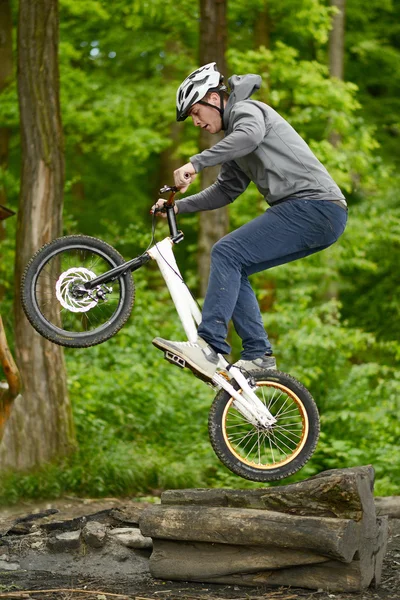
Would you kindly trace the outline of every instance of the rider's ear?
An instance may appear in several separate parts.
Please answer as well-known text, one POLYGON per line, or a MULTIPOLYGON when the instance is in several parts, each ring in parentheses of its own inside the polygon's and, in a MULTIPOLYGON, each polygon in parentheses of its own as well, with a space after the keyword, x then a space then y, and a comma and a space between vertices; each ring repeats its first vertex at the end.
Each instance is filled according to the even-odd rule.
POLYGON ((218 103, 219 105, 220 99, 219 94, 216 92, 211 92, 209 96, 209 99, 212 101, 210 102, 217 105, 218 103))

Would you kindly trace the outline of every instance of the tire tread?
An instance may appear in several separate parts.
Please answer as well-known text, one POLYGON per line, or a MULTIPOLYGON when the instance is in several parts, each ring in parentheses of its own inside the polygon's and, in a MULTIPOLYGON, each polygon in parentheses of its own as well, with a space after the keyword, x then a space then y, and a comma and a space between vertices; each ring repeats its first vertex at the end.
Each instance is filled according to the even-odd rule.
POLYGON ((74 338, 74 340, 63 340, 56 331, 53 331, 51 325, 45 325, 32 302, 31 303, 30 292, 29 278, 33 277, 35 265, 39 257, 41 258, 45 255, 55 246, 60 245, 62 249, 63 242, 67 245, 73 243, 91 244, 93 248, 102 250, 109 254, 109 257, 121 264, 125 261, 121 254, 107 242, 91 236, 81 235, 72 235, 59 238, 47 243, 38 250, 32 257, 25 268, 21 279, 20 296, 22 306, 28 320, 38 333, 48 340, 58 345, 66 347, 85 348, 100 344, 114 336, 124 325, 129 318, 135 301, 135 287, 133 278, 130 276, 125 276, 126 290, 126 295, 121 313, 113 326, 103 331, 101 335, 96 336, 90 333, 87 337, 74 338))

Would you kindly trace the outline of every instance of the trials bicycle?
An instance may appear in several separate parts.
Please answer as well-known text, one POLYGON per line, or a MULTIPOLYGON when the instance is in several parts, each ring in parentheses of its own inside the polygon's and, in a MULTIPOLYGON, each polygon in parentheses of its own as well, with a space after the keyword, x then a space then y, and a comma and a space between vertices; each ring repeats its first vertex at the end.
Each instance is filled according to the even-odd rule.
MULTIPOLYGON (((159 193, 170 193, 163 210, 167 213, 170 236, 150 247, 139 256, 127 261, 112 247, 103 241, 89 236, 73 235, 59 238, 43 246, 31 259, 24 272, 21 289, 22 306, 32 326, 43 336, 54 343, 67 347, 82 348, 102 343, 116 334, 123 326, 131 314, 135 296, 134 282, 131 273, 151 260, 155 260, 166 283, 189 341, 197 341, 197 327, 201 321, 201 311, 182 278, 172 250, 173 246, 183 240, 183 233, 178 231, 174 206, 176 187, 165 186, 159 193)), ((240 477, 259 482, 266 482, 285 478, 302 468, 314 452, 319 437, 319 414, 312 396, 304 386, 288 374, 275 370, 247 372, 231 365, 220 355, 219 367, 210 384, 218 391, 209 412, 209 436, 214 451, 224 465, 240 477)), ((165 359, 184 368, 186 361, 170 352, 165 352, 165 359)))

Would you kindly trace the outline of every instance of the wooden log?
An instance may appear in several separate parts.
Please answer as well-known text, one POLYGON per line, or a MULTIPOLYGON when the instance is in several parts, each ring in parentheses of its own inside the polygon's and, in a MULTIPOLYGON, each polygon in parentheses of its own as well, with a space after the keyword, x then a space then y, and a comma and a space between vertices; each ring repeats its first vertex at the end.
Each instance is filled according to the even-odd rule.
POLYGON ((273 547, 245 546, 199 542, 190 542, 170 540, 153 539, 153 552, 150 559, 150 571, 153 577, 162 579, 207 581, 207 577, 220 577, 240 573, 251 573, 266 569, 277 569, 292 566, 317 564, 329 561, 329 558, 304 550, 297 550, 273 547))
POLYGON ((248 569, 240 573, 234 573, 217 576, 187 577, 185 580, 234 585, 251 586, 261 586, 259 585, 301 587, 311 589, 321 589, 332 592, 356 592, 367 588, 373 583, 377 586, 381 579, 383 561, 386 551, 388 535, 388 517, 379 517, 377 521, 377 534, 373 545, 365 545, 361 548, 357 559, 348 564, 333 560, 324 563, 295 566, 285 568, 261 570, 257 572, 252 572, 248 569))
POLYGON ((378 532, 374 545, 362 548, 357 559, 348 564, 333 560, 324 561, 324 557, 305 551, 286 550, 274 547, 264 548, 216 544, 194 543, 159 540, 154 539, 154 552, 150 560, 150 571, 154 577, 163 579, 218 583, 233 585, 254 586, 262 585, 303 587, 310 589, 322 589, 333 592, 355 592, 365 589, 374 581, 376 586, 380 583, 383 559, 385 554, 388 535, 388 524, 387 517, 378 518, 378 532))
POLYGON ((226 507, 170 506, 156 505, 144 511, 139 524, 143 535, 155 538, 203 542, 257 546, 274 546, 284 548, 310 550, 319 554, 347 562, 351 561, 358 547, 359 537, 359 528, 353 520, 321 517, 296 516, 265 510, 224 508, 226 507))
POLYGON ((374 477, 373 467, 356 467, 349 469, 338 469, 324 472, 311 478, 298 483, 271 488, 251 490, 209 489, 168 490, 161 495, 161 503, 171 505, 197 505, 234 507, 260 509, 264 509, 298 515, 336 517, 360 521, 366 513, 370 521, 374 521, 376 516, 372 492, 374 477))
POLYGON ((329 561, 320 565, 294 567, 285 569, 262 571, 255 573, 236 574, 218 577, 210 577, 191 580, 206 583, 213 583, 246 586, 285 586, 298 587, 317 590, 320 589, 332 592, 356 592, 366 588, 362 586, 359 568, 355 560, 349 564, 344 564, 338 561, 329 561))
POLYGON ((377 515, 382 516, 386 515, 390 518, 400 518, 400 496, 388 496, 386 497, 375 497, 375 504, 377 515))
POLYGON ((366 477, 370 480, 371 490, 373 492, 375 477, 375 471, 372 465, 362 465, 364 466, 349 467, 345 468, 333 469, 323 471, 309 478, 310 480, 317 479, 322 477, 331 476, 337 476, 344 475, 352 473, 356 475, 362 475, 366 477))
POLYGON ((382 517, 378 517, 377 522, 377 532, 378 530, 375 546, 373 557, 374 563, 374 573, 373 582, 376 588, 380 584, 381 580, 383 564, 384 558, 387 550, 387 546, 389 534, 388 516, 384 516, 382 517))

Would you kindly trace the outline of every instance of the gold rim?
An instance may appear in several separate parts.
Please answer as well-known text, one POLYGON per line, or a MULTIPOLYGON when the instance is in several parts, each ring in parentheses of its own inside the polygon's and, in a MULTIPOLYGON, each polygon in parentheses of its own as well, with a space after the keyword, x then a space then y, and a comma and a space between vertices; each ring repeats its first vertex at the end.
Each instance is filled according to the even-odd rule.
POLYGON ((240 462, 257 469, 264 470, 269 470, 284 466, 294 460, 304 448, 309 432, 309 419, 302 401, 291 389, 281 383, 270 381, 258 381, 256 394, 278 421, 270 430, 259 430, 246 420, 233 405, 234 399, 230 398, 225 407, 222 419, 222 429, 225 442, 230 451, 240 462))

